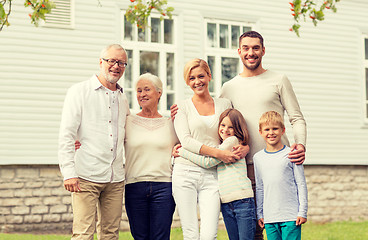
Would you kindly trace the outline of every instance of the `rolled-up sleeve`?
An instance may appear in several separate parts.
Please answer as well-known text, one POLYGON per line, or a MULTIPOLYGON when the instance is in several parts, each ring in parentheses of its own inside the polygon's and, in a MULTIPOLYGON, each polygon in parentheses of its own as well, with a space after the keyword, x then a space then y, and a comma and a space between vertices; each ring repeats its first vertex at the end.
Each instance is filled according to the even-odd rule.
POLYGON ((81 102, 78 96, 77 89, 72 87, 68 91, 64 102, 59 133, 59 137, 58 156, 60 169, 63 176, 64 180, 77 177, 79 176, 76 174, 74 158, 75 154, 75 140, 77 139, 77 135, 78 129, 80 125, 81 119, 81 102))

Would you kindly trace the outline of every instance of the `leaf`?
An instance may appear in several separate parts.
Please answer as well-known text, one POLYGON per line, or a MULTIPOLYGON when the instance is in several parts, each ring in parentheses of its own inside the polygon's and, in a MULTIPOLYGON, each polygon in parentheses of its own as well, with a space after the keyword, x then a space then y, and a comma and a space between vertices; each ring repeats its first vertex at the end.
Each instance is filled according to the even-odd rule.
POLYGON ((2 23, 3 19, 5 19, 6 16, 4 8, 2 4, 0 4, 0 20, 2 23))
POLYGON ((316 19, 320 21, 324 20, 324 15, 323 11, 316 11, 315 14, 316 19))
POLYGON ((299 31, 300 25, 298 24, 294 24, 292 27, 293 31, 295 32, 298 37, 300 37, 299 31))

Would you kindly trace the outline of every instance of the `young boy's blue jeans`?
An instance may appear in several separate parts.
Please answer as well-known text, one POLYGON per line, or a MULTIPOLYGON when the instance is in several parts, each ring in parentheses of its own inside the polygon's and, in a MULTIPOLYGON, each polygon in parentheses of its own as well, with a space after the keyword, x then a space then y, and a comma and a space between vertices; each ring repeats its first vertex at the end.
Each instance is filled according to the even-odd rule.
POLYGON ((255 205, 254 198, 246 198, 237 200, 227 203, 221 203, 221 209, 227 231, 230 240, 254 240, 254 236, 257 222, 256 218, 255 205))
POLYGON ((297 226, 295 221, 289 221, 285 222, 267 223, 266 222, 265 226, 267 237, 268 240, 300 240, 301 238, 301 225, 297 226))

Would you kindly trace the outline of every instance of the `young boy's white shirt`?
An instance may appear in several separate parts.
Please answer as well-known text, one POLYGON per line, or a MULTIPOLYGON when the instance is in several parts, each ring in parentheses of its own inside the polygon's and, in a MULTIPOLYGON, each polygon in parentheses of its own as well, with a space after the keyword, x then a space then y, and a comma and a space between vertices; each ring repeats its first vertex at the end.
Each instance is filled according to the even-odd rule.
POLYGON ((265 223, 283 222, 290 221, 296 221, 298 216, 299 217, 307 218, 307 211, 308 207, 307 198, 307 189, 303 165, 297 165, 291 162, 288 156, 290 148, 284 145, 284 148, 277 152, 268 152, 264 149, 256 153, 253 158, 255 171, 256 183, 257 217, 259 219, 263 218, 265 223))

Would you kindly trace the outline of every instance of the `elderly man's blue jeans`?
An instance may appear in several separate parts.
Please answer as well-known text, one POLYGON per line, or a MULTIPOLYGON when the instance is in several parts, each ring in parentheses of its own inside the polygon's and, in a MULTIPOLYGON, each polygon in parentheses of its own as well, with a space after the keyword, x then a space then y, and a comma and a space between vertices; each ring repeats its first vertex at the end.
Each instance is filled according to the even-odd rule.
POLYGON ((255 205, 254 198, 246 198, 238 200, 227 203, 221 203, 221 209, 225 224, 228 234, 230 240, 254 240, 254 236, 257 222, 256 217, 255 205))
POLYGON ((135 240, 169 240, 173 215, 175 208, 175 203, 172 194, 172 186, 171 182, 137 182, 137 183, 126 184, 125 195, 125 205, 132 235, 135 240))

